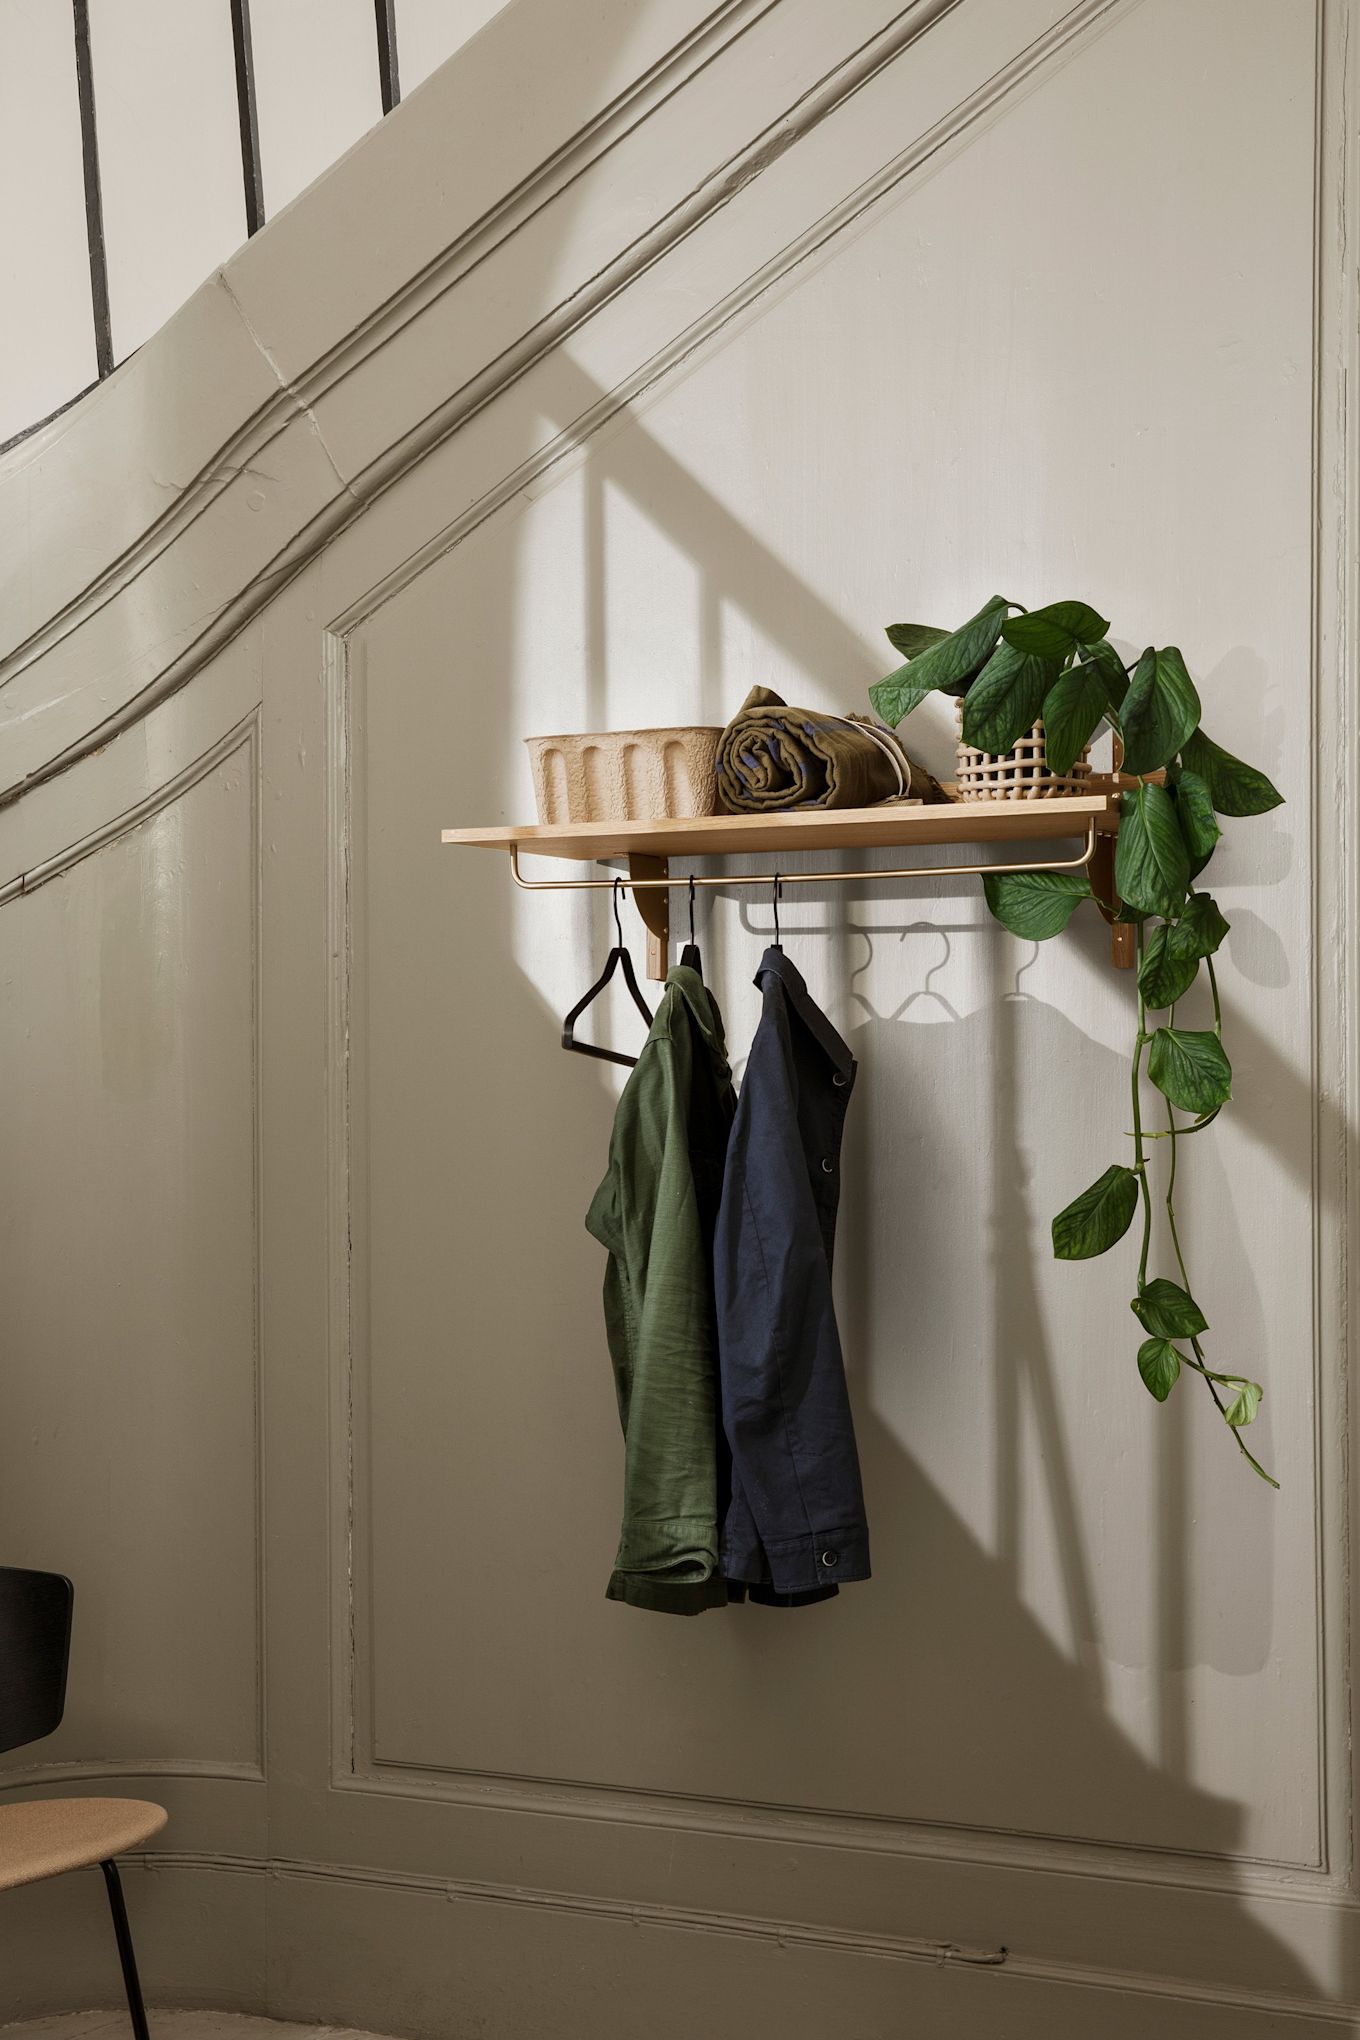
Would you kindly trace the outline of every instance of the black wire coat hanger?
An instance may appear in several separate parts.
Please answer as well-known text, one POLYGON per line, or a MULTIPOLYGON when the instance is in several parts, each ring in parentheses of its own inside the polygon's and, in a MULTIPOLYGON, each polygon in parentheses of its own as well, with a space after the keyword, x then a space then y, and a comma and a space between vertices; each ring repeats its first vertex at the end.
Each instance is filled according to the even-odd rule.
POLYGON ((779 904, 782 893, 782 876, 777 870, 772 878, 773 942, 771 946, 782 950, 779 916, 779 904))
POLYGON ((701 955, 696 939, 695 928, 695 879, 691 873, 688 884, 689 938, 682 951, 680 961, 682 966, 693 968, 702 980, 703 973, 701 955))
POLYGON ((641 994, 624 940, 619 904, 622 881, 616 878, 611 895, 617 942, 610 951, 602 974, 564 1018, 561 1033, 561 1045, 564 1050, 629 1067, 637 1065, 637 1057, 576 1040, 574 1034, 575 1022, 600 994, 612 978, 616 969, 621 967, 625 985, 649 1029, 654 1017, 641 994))

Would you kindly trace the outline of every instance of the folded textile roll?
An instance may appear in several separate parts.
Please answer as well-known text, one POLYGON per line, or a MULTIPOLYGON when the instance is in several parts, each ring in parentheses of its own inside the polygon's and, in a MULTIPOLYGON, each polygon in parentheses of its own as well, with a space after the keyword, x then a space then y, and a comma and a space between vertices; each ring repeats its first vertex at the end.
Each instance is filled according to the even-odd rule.
POLYGON ((944 798, 938 783, 905 750, 894 731, 868 718, 790 707, 774 691, 755 686, 723 732, 718 749, 717 775, 719 806, 730 813, 757 812, 801 807, 854 808, 891 800, 935 801, 944 798))

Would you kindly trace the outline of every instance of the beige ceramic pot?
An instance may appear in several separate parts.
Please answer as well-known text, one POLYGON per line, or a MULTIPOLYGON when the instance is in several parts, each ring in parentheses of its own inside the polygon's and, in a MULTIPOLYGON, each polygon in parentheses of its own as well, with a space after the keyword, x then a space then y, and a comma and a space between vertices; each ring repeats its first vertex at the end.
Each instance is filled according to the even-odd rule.
POLYGON ((546 824, 639 821, 707 815, 716 811, 716 760, 721 728, 690 726, 533 737, 525 740, 530 755, 539 821, 546 824))

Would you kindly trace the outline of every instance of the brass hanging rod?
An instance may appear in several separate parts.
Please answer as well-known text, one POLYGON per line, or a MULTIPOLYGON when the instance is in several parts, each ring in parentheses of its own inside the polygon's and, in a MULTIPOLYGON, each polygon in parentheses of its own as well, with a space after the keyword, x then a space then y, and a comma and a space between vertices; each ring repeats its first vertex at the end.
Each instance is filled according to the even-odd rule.
MULTIPOLYGON (((610 890, 617 887, 633 891, 647 931, 647 974, 655 982, 664 979, 668 967, 670 928, 668 891, 678 888, 756 888, 802 884, 838 884, 911 878, 942 878, 1025 872, 1065 872, 1088 868, 1100 852, 1097 818, 1089 815, 1084 818, 1084 841, 1076 856, 1023 863, 979 863, 786 873, 771 871, 753 875, 715 874, 671 876, 668 855, 627 850, 628 875, 595 878, 537 879, 526 877, 521 869, 519 841, 507 841, 513 881, 524 890, 610 890)), ((706 854, 697 843, 690 856, 706 854)))
MULTIPOLYGON (((958 864, 802 872, 670 876, 665 870, 659 875, 635 875, 595 878, 535 879, 524 876, 519 862, 520 846, 513 841, 508 847, 514 883, 527 890, 611 889, 617 885, 630 891, 688 889, 691 883, 696 887, 769 887, 777 880, 784 886, 805 883, 842 883, 896 879, 1010 874, 1024 872, 1059 872, 1087 868, 1096 853, 1097 832, 1094 820, 1087 823, 1082 851, 1077 856, 1063 859, 1010 863, 958 864)), ((664 865, 665 859, 647 860, 664 865)))

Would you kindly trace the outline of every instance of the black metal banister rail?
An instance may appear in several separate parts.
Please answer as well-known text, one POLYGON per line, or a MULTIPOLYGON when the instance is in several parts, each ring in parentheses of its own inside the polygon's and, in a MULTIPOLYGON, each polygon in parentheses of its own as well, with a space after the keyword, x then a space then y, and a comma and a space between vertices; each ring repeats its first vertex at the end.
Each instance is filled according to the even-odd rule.
POLYGON ((382 111, 384 115, 392 111, 400 99, 399 71, 395 14, 395 0, 375 0, 375 18, 382 111))
POLYGON ((264 224, 265 212, 259 142, 249 0, 231 0, 232 27, 247 236, 252 237, 264 224))
MULTIPOLYGON (((96 382, 104 380, 117 364, 111 318, 109 280, 100 170, 94 52, 91 40, 89 0, 71 0, 95 357, 96 382)), ((224 0, 230 8, 247 239, 255 236, 267 218, 258 122, 249 0, 224 0)), ((382 114, 390 113, 401 100, 395 0, 374 0, 375 16, 374 58, 377 66, 382 114)), ((92 383, 74 393, 51 412, 0 442, 0 456, 52 421, 97 385, 92 383)))
POLYGON ((80 123, 86 221, 97 375, 102 381, 114 365, 97 128, 88 0, 72 0, 76 71, 80 123))

